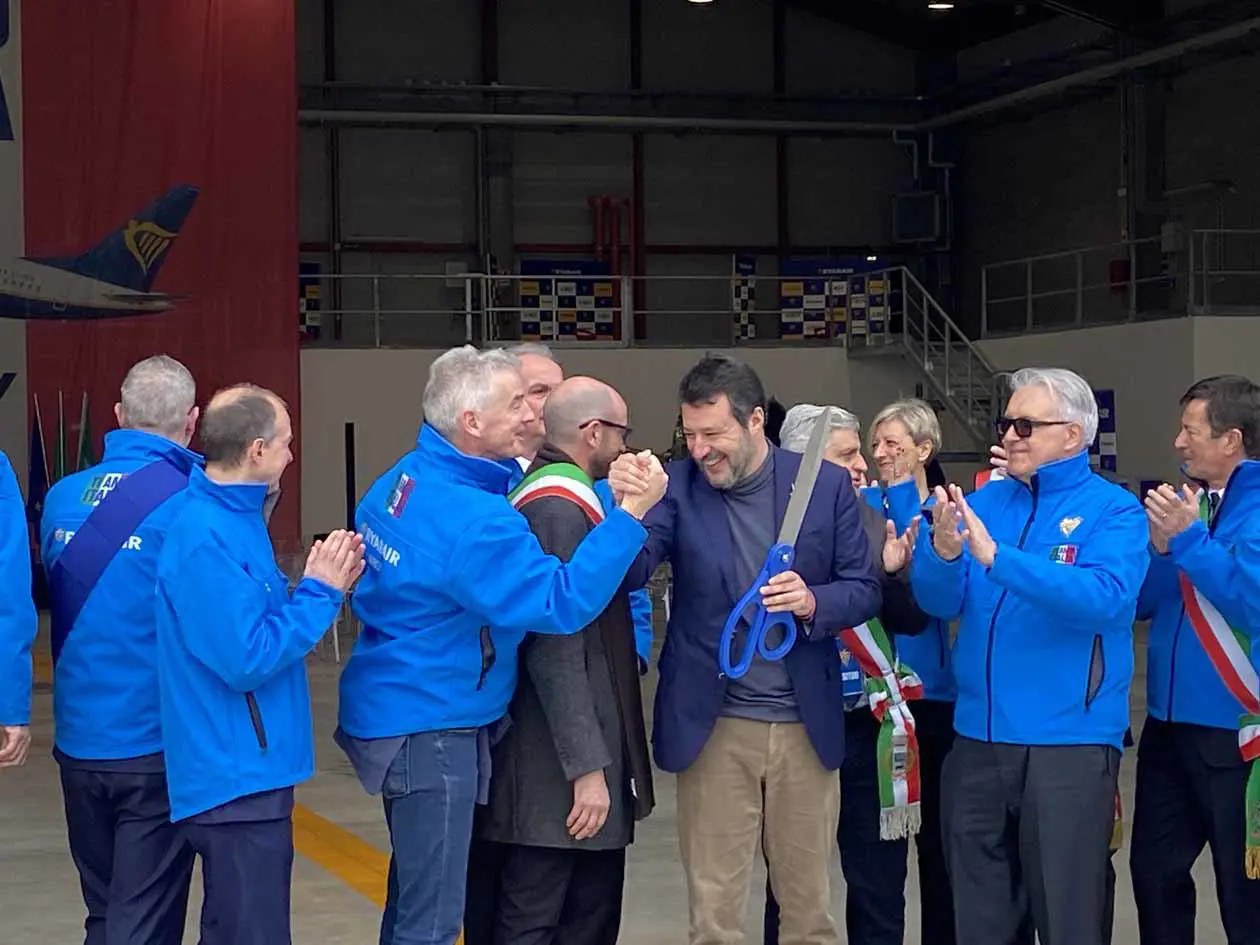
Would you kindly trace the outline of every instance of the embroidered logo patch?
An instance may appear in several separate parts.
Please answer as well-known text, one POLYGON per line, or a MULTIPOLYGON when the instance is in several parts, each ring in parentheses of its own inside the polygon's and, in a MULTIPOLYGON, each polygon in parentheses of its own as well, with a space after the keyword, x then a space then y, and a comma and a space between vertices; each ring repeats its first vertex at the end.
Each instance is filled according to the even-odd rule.
POLYGON ((1060 529, 1062 534, 1065 538, 1070 536, 1082 522, 1082 517, 1065 517, 1059 524, 1060 529))
POLYGON ((389 514, 396 518, 401 518, 414 487, 414 480, 405 473, 400 473, 399 479, 391 493, 386 509, 389 514))
POLYGON ((1050 554, 1051 560, 1057 563, 1068 565, 1075 564, 1077 557, 1077 546, 1065 544, 1056 546, 1052 549, 1050 554))

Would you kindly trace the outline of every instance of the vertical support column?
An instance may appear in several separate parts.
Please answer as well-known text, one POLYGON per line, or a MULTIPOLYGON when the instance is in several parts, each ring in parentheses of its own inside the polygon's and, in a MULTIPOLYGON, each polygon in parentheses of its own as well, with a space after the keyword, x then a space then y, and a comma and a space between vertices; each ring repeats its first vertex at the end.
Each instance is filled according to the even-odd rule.
MULTIPOLYGON (((780 275, 791 248, 790 227, 790 177, 788 136, 776 135, 776 241, 780 275)), ((774 92, 776 96, 784 96, 787 92, 786 69, 786 0, 773 0, 773 72, 774 92)))
MULTIPOLYGON (((1167 82, 1157 75, 1129 77, 1124 87, 1126 98, 1126 148, 1129 156, 1123 185, 1128 197, 1128 239, 1143 241, 1129 253, 1131 286, 1129 305, 1131 321, 1139 312, 1167 310, 1172 301, 1174 286, 1168 281, 1157 278, 1162 270, 1162 251, 1159 238, 1168 216, 1166 201, 1166 118, 1167 82)), ((1164 0, 1145 0, 1138 5, 1141 21, 1134 26, 1155 22, 1163 16, 1164 0)), ((1124 41, 1125 55, 1141 53, 1148 44, 1130 38, 1124 41)))
MULTIPOLYGON (((631 139, 632 187, 630 217, 630 263, 627 274, 632 281, 633 317, 633 335, 630 343, 644 340, 646 335, 646 294, 643 278, 646 260, 644 137, 643 132, 634 132, 631 139)), ((642 0, 629 0, 628 8, 630 53, 629 58, 630 86, 633 91, 642 89, 642 0)))
MULTIPOLYGON (((515 264, 514 199, 512 180, 514 132, 510 129, 490 127, 478 129, 476 143, 479 171, 478 187, 481 197, 478 207, 479 263, 488 275, 514 270, 515 264)), ((483 86, 497 84, 499 80, 499 0, 481 0, 481 77, 483 86)), ((482 303, 487 310, 495 305, 495 280, 487 281, 482 303)), ((493 334, 496 328, 501 337, 505 327, 515 331, 516 326, 495 325, 494 318, 489 318, 486 330, 493 334)), ((483 343, 490 339, 482 337, 483 343)))
MULTIPOLYGON (((340 275, 343 271, 341 213, 340 132, 336 123, 325 128, 327 224, 327 240, 329 255, 329 265, 333 274, 340 275)), ((325 83, 335 83, 337 74, 336 13, 336 0, 323 0, 323 78, 325 83)), ((331 307, 335 313, 332 322, 332 340, 342 340, 343 280, 336 278, 329 281, 331 307)))

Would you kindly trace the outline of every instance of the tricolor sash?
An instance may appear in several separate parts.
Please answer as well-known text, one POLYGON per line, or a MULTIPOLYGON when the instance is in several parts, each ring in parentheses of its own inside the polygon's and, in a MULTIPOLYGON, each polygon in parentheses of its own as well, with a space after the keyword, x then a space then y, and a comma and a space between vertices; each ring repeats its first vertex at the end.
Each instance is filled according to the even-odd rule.
MULTIPOLYGON (((1245 865, 1247 877, 1260 880, 1260 766, 1256 762, 1260 755, 1260 679, 1251 661, 1250 640, 1245 632, 1230 625, 1216 607, 1194 587, 1183 570, 1179 575, 1180 590, 1187 616, 1198 640, 1223 683, 1244 710, 1240 718, 1239 745, 1242 758, 1251 765, 1246 790, 1246 844, 1245 865)), ((1205 525, 1210 525, 1210 508, 1207 490, 1201 490, 1199 497, 1200 516, 1205 525)))
POLYGON ((186 487, 190 473, 171 459, 163 458, 146 465, 125 477, 99 502, 60 553, 48 576, 51 610, 51 653, 54 665, 85 603, 104 571, 141 523, 166 500, 186 487))
POLYGON ((602 503, 594 491, 592 480, 583 470, 573 463, 550 463, 529 474, 508 496, 513 507, 519 509, 533 500, 549 496, 557 496, 565 498, 579 506, 595 525, 604 519, 602 503))
POLYGON ((870 708, 880 726, 877 742, 877 767, 880 804, 880 836, 884 841, 916 835, 921 825, 920 800, 920 756, 915 724, 908 702, 923 697, 923 684, 917 675, 895 657, 888 633, 876 617, 858 626, 843 630, 837 645, 842 644, 853 653, 866 676, 865 687, 870 708))

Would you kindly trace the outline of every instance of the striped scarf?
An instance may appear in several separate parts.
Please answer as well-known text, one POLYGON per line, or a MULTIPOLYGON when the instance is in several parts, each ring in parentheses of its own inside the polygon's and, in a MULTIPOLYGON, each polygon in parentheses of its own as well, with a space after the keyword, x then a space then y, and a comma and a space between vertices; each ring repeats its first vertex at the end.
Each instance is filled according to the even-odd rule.
POLYGON ((876 617, 858 626, 843 630, 836 644, 853 652, 865 675, 864 686, 870 708, 880 726, 877 741, 877 771, 880 802, 880 835, 882 840, 900 839, 918 833, 921 823, 920 800, 920 754, 914 719, 908 702, 923 697, 923 684, 914 672, 896 658, 889 635, 876 617))

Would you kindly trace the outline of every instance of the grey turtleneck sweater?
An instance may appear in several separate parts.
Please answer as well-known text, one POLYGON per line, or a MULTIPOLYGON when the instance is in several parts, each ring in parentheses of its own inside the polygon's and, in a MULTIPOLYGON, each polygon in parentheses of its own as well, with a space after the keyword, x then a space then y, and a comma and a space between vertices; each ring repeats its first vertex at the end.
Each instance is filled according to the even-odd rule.
MULTIPOLYGON (((774 454, 773 447, 759 469, 729 489, 722 492, 731 534, 737 583, 734 593, 741 596, 756 578, 776 537, 774 478, 774 454)), ((784 661, 768 662, 757 653, 747 674, 740 679, 728 681, 722 715, 765 722, 796 722, 800 719, 793 687, 784 661)), ((747 624, 743 623, 736 635, 735 655, 741 653, 747 635, 747 624)), ((769 643, 775 646, 780 640, 777 630, 772 632, 769 643)))

